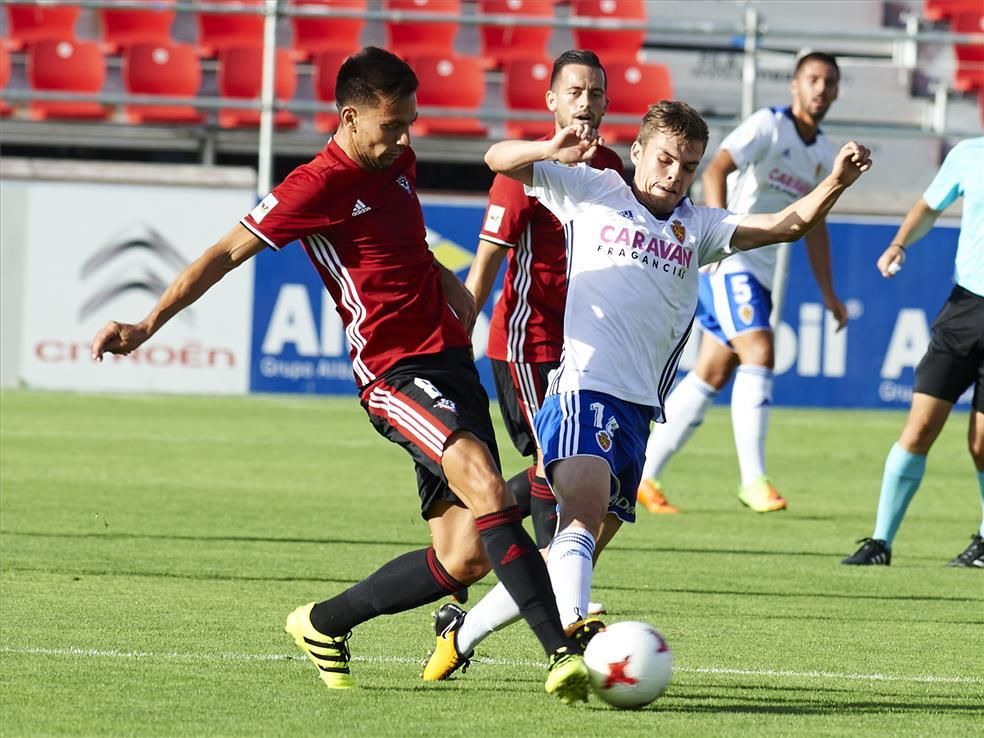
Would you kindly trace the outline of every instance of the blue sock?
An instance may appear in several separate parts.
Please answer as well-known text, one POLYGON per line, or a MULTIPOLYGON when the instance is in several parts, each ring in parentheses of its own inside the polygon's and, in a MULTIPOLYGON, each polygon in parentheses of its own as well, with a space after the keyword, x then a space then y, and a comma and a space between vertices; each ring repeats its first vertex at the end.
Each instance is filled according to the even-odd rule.
POLYGON ((977 473, 980 490, 981 501, 982 507, 982 520, 980 530, 978 534, 984 537, 984 472, 979 471, 977 473))
POLYGON ((897 531, 912 498, 920 485, 926 467, 926 456, 909 453, 894 443, 886 459, 874 533, 872 537, 886 542, 886 546, 890 548, 897 531))

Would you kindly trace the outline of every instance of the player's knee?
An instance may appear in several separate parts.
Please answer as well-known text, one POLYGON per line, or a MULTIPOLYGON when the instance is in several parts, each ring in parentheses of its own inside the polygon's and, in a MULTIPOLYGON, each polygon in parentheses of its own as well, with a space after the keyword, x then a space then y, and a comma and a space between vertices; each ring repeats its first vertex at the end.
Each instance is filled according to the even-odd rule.
POLYGON ((750 348, 742 353, 741 360, 741 364, 762 367, 770 370, 774 369, 774 350, 771 342, 764 343, 760 342, 755 344, 750 348))
POLYGON ((978 471, 984 471, 984 437, 976 434, 969 438, 968 448, 971 456, 978 471))
POLYGON ((442 467, 450 485, 459 495, 470 509, 480 513, 501 509, 509 504, 515 504, 515 500, 507 489, 503 478, 493 458, 486 445, 470 433, 462 432, 452 436, 445 449, 442 461, 442 467))
POLYGON ((473 547, 460 546, 456 549, 446 553, 439 559, 447 572, 456 580, 464 585, 469 585, 479 580, 489 573, 491 567, 480 545, 473 547))
POLYGON ((732 374, 732 367, 712 366, 714 367, 704 367, 698 374, 701 380, 715 389, 720 390, 727 384, 732 374))

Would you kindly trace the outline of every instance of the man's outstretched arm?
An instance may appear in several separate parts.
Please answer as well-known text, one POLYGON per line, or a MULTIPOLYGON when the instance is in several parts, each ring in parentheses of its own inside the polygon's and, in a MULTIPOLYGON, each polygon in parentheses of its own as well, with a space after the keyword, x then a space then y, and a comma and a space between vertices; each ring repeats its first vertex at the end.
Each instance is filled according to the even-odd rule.
POLYGON ((743 218, 732 236, 731 246, 739 250, 748 250, 776 243, 793 242, 802 238, 821 222, 845 190, 871 167, 870 151, 865 147, 853 141, 846 144, 836 156, 832 173, 821 182, 814 190, 777 213, 748 215, 743 218))
POLYGON ((128 354, 146 341, 177 313, 197 300, 227 273, 264 249, 266 244, 242 225, 237 224, 215 244, 184 269, 167 288, 151 312, 141 321, 135 324, 119 323, 113 320, 106 324, 93 340, 91 352, 94 360, 101 361, 103 353, 128 354))

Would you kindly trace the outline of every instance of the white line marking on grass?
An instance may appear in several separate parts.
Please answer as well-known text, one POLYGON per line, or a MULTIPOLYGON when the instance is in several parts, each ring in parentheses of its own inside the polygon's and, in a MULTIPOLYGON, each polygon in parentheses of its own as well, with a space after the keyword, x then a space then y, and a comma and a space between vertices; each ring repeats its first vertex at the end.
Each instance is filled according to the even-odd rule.
MULTIPOLYGON (((126 651, 113 649, 101 649, 74 647, 58 648, 30 647, 26 648, 0 647, 0 653, 20 655, 67 657, 145 659, 184 661, 303 661, 302 657, 291 654, 258 654, 126 651)), ((731 668, 674 666, 675 670, 684 673, 765 677, 785 677, 790 678, 929 683, 984 684, 984 679, 969 676, 927 675, 894 675, 875 673, 871 674, 813 671, 735 669, 731 668)), ((488 658, 474 658, 477 663, 496 666, 525 667, 543 667, 546 663, 536 661, 488 658)), ((354 656, 354 662, 419 664, 421 660, 408 657, 386 656, 354 656)))

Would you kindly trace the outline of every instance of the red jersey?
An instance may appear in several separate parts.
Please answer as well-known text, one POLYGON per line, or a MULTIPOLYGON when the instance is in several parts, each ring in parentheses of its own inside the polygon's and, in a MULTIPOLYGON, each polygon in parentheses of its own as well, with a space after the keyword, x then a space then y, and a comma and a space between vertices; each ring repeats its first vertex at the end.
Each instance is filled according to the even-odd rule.
POLYGON ((427 245, 422 210, 415 191, 415 155, 409 147, 387 170, 379 171, 366 170, 354 163, 332 139, 315 158, 297 168, 240 222, 275 250, 299 239, 335 303, 346 331, 356 383, 361 389, 372 383, 397 361, 417 355, 437 353, 449 348, 471 346, 469 337, 447 303, 437 263, 427 245))
MULTIPOLYGON (((522 183, 500 174, 495 177, 489 193, 489 202, 480 238, 510 249, 502 294, 494 307, 489 333, 487 356, 501 361, 537 363, 559 361, 561 356, 566 288, 566 242, 562 225, 537 199, 526 195, 522 183)), ((599 169, 613 169, 623 174, 622 159, 611 149, 600 147, 590 165, 599 169)))

